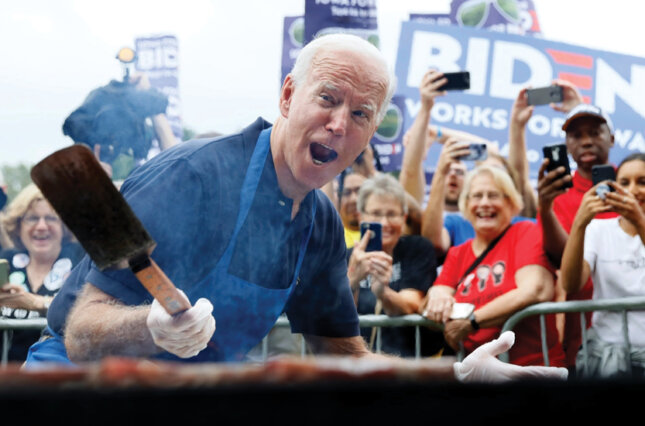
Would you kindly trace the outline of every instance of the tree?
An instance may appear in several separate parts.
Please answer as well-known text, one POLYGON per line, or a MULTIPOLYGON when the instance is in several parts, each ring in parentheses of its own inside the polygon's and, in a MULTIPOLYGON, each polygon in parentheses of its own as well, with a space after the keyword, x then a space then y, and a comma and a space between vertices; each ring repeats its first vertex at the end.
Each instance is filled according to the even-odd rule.
POLYGON ((32 165, 21 163, 14 166, 8 165, 3 165, 0 169, 2 172, 6 186, 7 194, 9 202, 26 186, 31 182, 30 172, 32 165))

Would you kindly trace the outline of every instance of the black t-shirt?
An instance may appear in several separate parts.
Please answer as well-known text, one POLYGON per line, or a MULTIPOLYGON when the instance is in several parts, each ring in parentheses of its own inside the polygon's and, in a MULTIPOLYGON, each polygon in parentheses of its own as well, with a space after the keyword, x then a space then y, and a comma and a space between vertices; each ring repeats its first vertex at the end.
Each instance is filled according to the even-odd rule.
MULTIPOLYGON (((43 296, 55 296, 58 292, 72 269, 80 260, 85 252, 78 243, 67 243, 62 245, 61 251, 58 258, 54 263, 51 270, 38 290, 34 292, 26 272, 26 268, 30 261, 27 251, 11 249, 5 250, 0 253, 0 258, 9 260, 9 282, 22 286, 26 291, 43 296)), ((12 361, 25 361, 29 347, 40 338, 41 330, 14 330, 11 334, 11 345, 9 350, 8 359, 12 361)), ((0 307, 0 316, 5 318, 16 319, 38 318, 42 315, 37 311, 30 311, 23 309, 14 309, 6 307, 0 307)))
MULTIPOLYGON (((433 246, 429 240, 420 236, 413 235, 411 236, 402 236, 393 251, 392 277, 389 286, 392 290, 399 292, 404 289, 414 289, 426 293, 436 278, 436 258, 433 246)), ((382 327, 381 352, 408 357, 413 357, 415 353, 415 327, 382 327)), ((375 313, 376 297, 371 290, 369 279, 361 281, 359 293, 357 310, 360 315, 375 313)), ((421 327, 421 356, 430 356, 437 352, 443 345, 443 339, 440 333, 421 327)), ((372 328, 361 328, 361 334, 369 344, 372 332, 372 328)), ((352 249, 348 249, 348 259, 351 255, 352 249)))

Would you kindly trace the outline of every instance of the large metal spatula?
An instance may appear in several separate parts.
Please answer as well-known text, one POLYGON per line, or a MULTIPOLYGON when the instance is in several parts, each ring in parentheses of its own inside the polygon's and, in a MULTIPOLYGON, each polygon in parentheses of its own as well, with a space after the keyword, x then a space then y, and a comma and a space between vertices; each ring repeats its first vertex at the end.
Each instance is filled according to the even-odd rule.
POLYGON ((155 299, 172 315, 182 312, 190 308, 190 304, 153 260, 150 255, 156 244, 103 169, 91 150, 84 145, 76 144, 55 152, 41 161, 32 168, 31 175, 32 179, 92 259, 100 269, 130 267, 140 281, 155 299))

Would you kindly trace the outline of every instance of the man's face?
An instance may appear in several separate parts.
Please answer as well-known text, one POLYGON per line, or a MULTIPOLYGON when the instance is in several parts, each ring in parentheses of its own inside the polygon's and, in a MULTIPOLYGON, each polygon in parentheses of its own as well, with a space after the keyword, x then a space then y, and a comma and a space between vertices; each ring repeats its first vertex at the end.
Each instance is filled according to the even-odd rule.
POLYGON ((445 203, 449 205, 457 205, 458 201, 463 185, 466 172, 466 165, 461 162, 453 162, 450 167, 445 183, 445 203))
POLYGON ((305 191, 320 187, 332 179, 353 162, 368 144, 377 127, 377 111, 385 99, 387 88, 387 76, 381 68, 361 55, 351 51, 331 52, 322 51, 314 58, 306 79, 296 87, 291 76, 285 80, 280 101, 281 114, 286 120, 284 136, 283 159, 293 184, 305 191))
POLYGON ((339 212, 344 226, 349 229, 356 231, 359 229, 359 224, 360 216, 357 207, 357 196, 361 185, 366 178, 359 174, 349 174, 345 179, 343 189, 340 200, 340 207, 339 212))
POLYGON ((608 127, 603 121, 598 118, 589 116, 584 116, 577 119, 570 123, 566 132, 566 143, 568 151, 576 162, 579 169, 590 174, 592 165, 607 164, 609 159, 609 151, 614 143, 614 139, 610 132, 608 127))

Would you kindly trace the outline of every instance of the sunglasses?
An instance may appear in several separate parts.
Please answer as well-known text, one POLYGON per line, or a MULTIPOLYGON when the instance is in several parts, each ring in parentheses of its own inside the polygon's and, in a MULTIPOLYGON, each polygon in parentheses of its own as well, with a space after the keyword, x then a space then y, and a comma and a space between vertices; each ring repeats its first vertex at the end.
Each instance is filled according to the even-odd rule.
POLYGON ((492 6, 506 19, 512 23, 517 24, 520 22, 520 18, 516 0, 467 0, 458 7, 456 14, 456 19, 460 25, 469 27, 480 28, 485 24, 490 12, 492 6))

